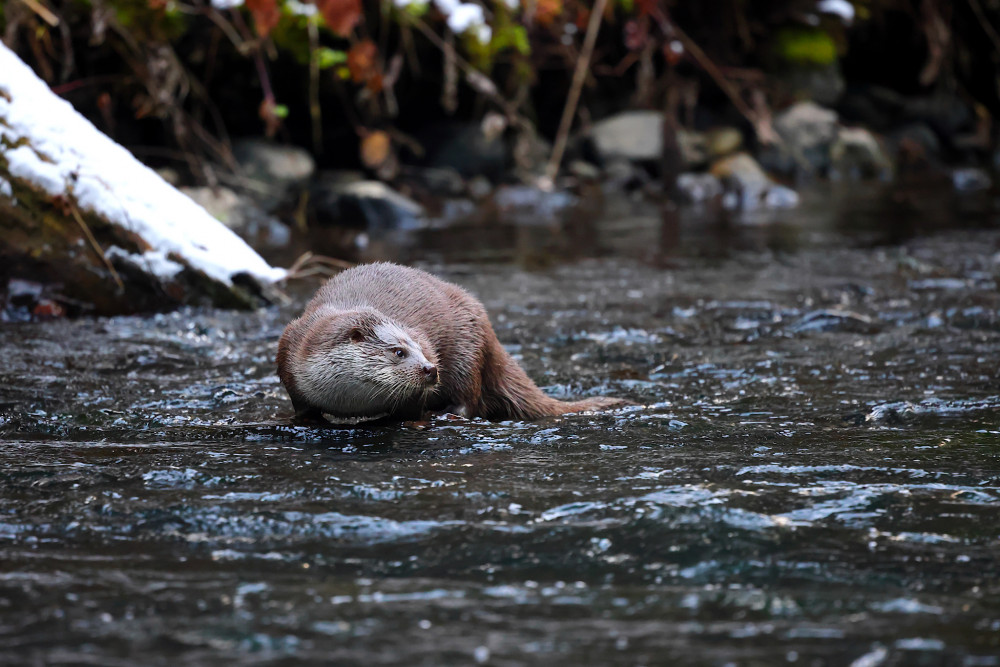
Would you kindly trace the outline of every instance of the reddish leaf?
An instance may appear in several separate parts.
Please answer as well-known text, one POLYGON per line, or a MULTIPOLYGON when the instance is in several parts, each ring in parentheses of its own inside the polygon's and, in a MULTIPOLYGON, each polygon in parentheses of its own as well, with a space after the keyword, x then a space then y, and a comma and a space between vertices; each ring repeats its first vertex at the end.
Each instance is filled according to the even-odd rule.
POLYGON ((32 310, 32 314, 39 319, 53 319, 65 316, 65 311, 61 305, 56 302, 49 299, 41 299, 36 304, 32 310))
POLYGON ((384 79, 381 73, 376 72, 367 80, 366 87, 371 93, 376 94, 382 91, 384 86, 384 79))
POLYGON ((315 3, 331 31, 342 36, 349 36, 361 18, 362 13, 361 0, 315 0, 315 3))
POLYGON ((636 7, 638 11, 637 14, 640 16, 648 16, 655 13, 659 4, 659 0, 636 0, 636 7))
POLYGON ((541 25, 546 27, 550 26, 562 11, 562 0, 537 0, 535 8, 535 20, 541 25))
POLYGON ((349 51, 347 57, 347 64, 353 83, 361 83, 366 82, 373 76, 378 73, 376 59, 377 53, 377 49, 374 43, 370 40, 366 40, 354 44, 349 51))
POLYGON ((245 5, 251 13, 253 17, 256 31, 262 37, 267 37, 271 31, 279 22, 281 14, 276 0, 246 0, 245 5))

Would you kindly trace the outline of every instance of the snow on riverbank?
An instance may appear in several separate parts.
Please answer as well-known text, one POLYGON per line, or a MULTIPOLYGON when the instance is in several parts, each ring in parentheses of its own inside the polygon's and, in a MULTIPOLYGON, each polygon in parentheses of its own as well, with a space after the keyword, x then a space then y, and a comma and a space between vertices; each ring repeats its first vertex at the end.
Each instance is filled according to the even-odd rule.
POLYGON ((170 254, 180 258, 193 268, 224 284, 232 286, 232 275, 246 273, 265 284, 282 279, 287 271, 269 265, 239 237, 104 134, 49 89, 15 54, 0 42, 0 142, 0 151, 7 162, 10 176, 36 186, 51 195, 64 195, 81 207, 141 237, 152 248, 141 256, 118 249, 107 249, 109 256, 123 255, 160 278, 170 279, 182 266, 165 258, 170 254), (7 150, 2 144, 18 147, 7 150))

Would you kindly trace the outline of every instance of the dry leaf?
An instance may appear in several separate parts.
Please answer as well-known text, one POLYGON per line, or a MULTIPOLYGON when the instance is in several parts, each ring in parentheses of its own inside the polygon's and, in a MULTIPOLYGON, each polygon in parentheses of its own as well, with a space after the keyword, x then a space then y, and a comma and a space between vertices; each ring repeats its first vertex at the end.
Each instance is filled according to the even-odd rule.
POLYGON ((376 169, 384 163, 389 157, 391 153, 391 141, 389 136, 385 131, 377 130, 367 134, 361 141, 360 148, 360 156, 363 164, 370 169, 376 169))
POLYGON ((262 37, 267 37, 280 20, 281 14, 277 4, 277 0, 246 0, 245 5, 252 14, 256 31, 262 37))
POLYGON ((347 57, 347 66, 350 72, 353 83, 363 83, 368 81, 373 75, 377 74, 377 63, 376 61, 377 49, 374 43, 370 40, 366 40, 357 43, 352 46, 348 52, 347 57))
POLYGON ((331 31, 342 36, 349 36, 361 18, 362 14, 361 0, 315 0, 315 3, 331 31))
POLYGON ((547 27, 551 26, 554 21, 562 11, 562 0, 537 0, 535 7, 535 20, 541 25, 547 27))

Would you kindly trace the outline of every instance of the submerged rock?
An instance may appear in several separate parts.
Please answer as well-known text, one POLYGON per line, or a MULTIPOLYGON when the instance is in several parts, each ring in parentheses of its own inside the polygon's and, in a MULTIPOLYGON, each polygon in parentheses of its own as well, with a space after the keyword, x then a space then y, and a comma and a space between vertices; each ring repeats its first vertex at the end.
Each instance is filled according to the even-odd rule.
POLYGON ((701 203, 723 194, 723 185, 716 176, 710 173, 694 173, 688 172, 680 175, 677 180, 676 186, 681 199, 688 203, 701 203))
POLYGON ((516 224, 549 224, 577 205, 580 200, 574 195, 562 190, 548 191, 532 186, 515 185, 498 188, 494 195, 494 202, 500 216, 504 221, 516 224))
POLYGON ((879 329, 878 323, 868 316, 854 312, 836 309, 821 309, 808 312, 787 328, 791 333, 824 332, 830 332, 834 331, 871 334, 876 333, 879 329))

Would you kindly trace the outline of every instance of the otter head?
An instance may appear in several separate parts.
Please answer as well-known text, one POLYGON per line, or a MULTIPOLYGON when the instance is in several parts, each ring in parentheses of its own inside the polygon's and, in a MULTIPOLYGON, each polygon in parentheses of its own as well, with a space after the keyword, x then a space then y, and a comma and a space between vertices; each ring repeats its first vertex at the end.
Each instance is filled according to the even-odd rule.
POLYGON ((325 412, 344 417, 371 416, 394 412, 402 407, 421 403, 438 384, 437 359, 429 343, 379 312, 370 310, 320 312, 310 323, 294 362, 297 388, 311 403, 325 412))

